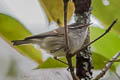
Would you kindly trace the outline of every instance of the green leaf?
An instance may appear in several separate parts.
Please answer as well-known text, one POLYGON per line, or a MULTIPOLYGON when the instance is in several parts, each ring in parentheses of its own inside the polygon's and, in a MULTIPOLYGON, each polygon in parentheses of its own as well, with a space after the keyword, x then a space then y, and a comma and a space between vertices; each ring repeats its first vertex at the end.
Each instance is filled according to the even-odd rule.
MULTIPOLYGON (((120 51, 120 37, 118 36, 119 35, 113 32, 109 32, 109 33, 97 41, 92 45, 92 51, 99 53, 105 57, 109 59, 111 59, 116 53, 120 51)), ((99 36, 104 32, 106 31, 103 29, 97 28, 93 27, 95 28, 91 28, 91 40, 93 40, 97 38, 99 36)))
MULTIPOLYGON (((106 6, 101 2, 104 0, 93 0, 92 4, 93 10, 92 12, 94 16, 98 18, 102 23, 105 27, 109 27, 107 26, 110 25, 115 18, 119 18, 118 19, 120 18, 120 9, 119 11, 120 7, 120 3, 119 5, 120 1, 120 0, 107 0, 111 3, 107 6, 106 6)), ((119 19, 118 21, 113 29, 114 31, 120 34, 120 26, 119 28, 120 24, 120 20, 119 19)))
MULTIPOLYGON (((109 60, 109 59, 102 55, 94 52, 92 52, 93 56, 92 56, 94 68, 95 70, 99 70, 104 68, 106 64, 109 60)), ((115 72, 116 68, 114 64, 113 64, 111 68, 110 69, 115 72)))
MULTIPOLYGON (((52 58, 48 58, 45 62, 39 65, 36 69, 45 68, 64 68, 69 66, 56 60, 52 58)), ((72 60, 74 67, 76 65, 76 61, 74 56, 72 59, 72 60)), ((67 63, 66 58, 64 57, 60 58, 59 59, 67 63)))
MULTIPOLYGON (((5 40, 13 47, 11 43, 11 40, 15 40, 24 39, 26 37, 31 35, 31 33, 23 26, 25 25, 23 25, 17 20, 12 17, 8 16, 9 15, 1 14, 0 12, 0 37, 1 37, 5 40)), ((20 46, 14 47, 21 53, 23 53, 21 54, 29 57, 38 63, 41 63, 42 61, 41 52, 40 51, 35 49, 32 45, 23 45, 25 46, 20 46)))
MULTIPOLYGON (((69 67, 67 65, 57 61, 58 60, 56 60, 52 58, 48 58, 46 61, 39 65, 36 69, 47 68, 64 68, 69 67)), ((93 52, 93 56, 92 56, 94 67, 95 70, 99 70, 103 68, 104 68, 105 65, 108 60, 109 62, 109 59, 100 54, 93 52)), ((73 64, 75 67, 76 65, 76 61, 75 57, 72 58, 73 64)), ((111 70, 115 72, 115 68, 116 69, 114 64, 113 66, 112 64, 111 70)), ((67 62, 65 58, 65 57, 61 58, 58 58, 61 60, 65 62, 67 62)))
POLYGON ((48 58, 46 61, 39 65, 36 69, 43 68, 61 68, 66 67, 68 66, 64 64, 60 62, 59 62, 56 60, 52 58, 48 58))

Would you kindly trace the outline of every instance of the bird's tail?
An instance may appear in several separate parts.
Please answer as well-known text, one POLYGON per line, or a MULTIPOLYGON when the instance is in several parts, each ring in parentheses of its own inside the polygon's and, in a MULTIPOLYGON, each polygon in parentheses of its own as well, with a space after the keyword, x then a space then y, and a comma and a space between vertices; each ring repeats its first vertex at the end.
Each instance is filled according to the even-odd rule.
POLYGON ((30 40, 14 40, 10 42, 14 43, 12 44, 16 46, 19 45, 28 44, 33 42, 30 40))

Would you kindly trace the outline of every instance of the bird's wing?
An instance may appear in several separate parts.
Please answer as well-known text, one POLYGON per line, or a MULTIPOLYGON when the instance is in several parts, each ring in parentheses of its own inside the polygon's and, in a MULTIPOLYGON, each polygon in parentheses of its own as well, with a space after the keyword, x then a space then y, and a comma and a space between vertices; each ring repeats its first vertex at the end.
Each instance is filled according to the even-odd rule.
POLYGON ((34 39, 43 38, 47 37, 51 37, 54 36, 52 37, 57 36, 63 36, 64 34, 64 28, 62 27, 57 29, 56 29, 52 31, 46 32, 41 34, 30 36, 25 38, 25 40, 34 39))

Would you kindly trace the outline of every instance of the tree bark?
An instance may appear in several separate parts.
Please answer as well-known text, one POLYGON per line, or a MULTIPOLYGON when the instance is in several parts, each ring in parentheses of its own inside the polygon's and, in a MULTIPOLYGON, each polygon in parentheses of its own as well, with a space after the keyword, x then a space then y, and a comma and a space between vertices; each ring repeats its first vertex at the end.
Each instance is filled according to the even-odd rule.
MULTIPOLYGON (((91 69, 93 68, 92 61, 92 57, 91 59, 92 54, 91 53, 89 45, 87 48, 86 48, 82 51, 78 53, 77 52, 76 61, 76 74, 79 78, 81 80, 81 79, 86 80, 90 80, 92 77, 92 73, 91 69)), ((73 0, 73 1, 75 5, 75 18, 76 22, 77 22, 84 25, 85 24, 90 24, 90 19, 91 9, 90 5, 91 7, 91 0, 73 0)), ((89 43, 90 41, 90 31, 88 28, 88 31, 86 39, 83 45, 83 46, 89 43)))

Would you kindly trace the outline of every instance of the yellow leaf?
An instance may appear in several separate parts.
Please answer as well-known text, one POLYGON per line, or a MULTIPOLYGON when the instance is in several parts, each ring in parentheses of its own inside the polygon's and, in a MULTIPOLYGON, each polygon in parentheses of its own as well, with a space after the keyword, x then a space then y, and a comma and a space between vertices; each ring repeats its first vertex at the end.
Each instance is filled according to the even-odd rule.
MULTIPOLYGON (((54 21, 60 26, 63 26, 64 24, 64 9, 63 0, 40 0, 40 2, 43 8, 44 8, 44 12, 45 11, 48 18, 49 22, 54 21)), ((70 20, 72 15, 74 11, 74 6, 73 2, 69 1, 68 6, 68 16, 67 20, 69 21, 70 20)))

